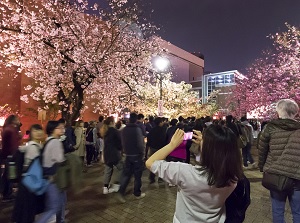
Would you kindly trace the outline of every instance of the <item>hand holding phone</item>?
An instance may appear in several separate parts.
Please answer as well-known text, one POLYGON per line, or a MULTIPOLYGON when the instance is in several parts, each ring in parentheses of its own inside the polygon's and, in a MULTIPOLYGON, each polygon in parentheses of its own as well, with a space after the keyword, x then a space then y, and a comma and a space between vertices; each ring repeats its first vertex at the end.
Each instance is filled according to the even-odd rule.
POLYGON ((199 144, 200 146, 203 140, 202 137, 202 135, 201 131, 195 130, 193 130, 194 134, 193 137, 195 138, 191 140, 194 141, 192 142, 199 144))

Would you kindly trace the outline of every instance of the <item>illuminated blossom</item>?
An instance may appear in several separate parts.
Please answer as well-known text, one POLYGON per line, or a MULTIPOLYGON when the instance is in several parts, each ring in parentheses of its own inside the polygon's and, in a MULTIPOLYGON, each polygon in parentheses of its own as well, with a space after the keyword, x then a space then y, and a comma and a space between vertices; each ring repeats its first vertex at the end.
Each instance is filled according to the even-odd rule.
MULTIPOLYGON (((202 105, 198 96, 198 92, 192 91, 192 85, 188 84, 184 82, 176 83, 171 81, 171 76, 167 75, 162 81, 162 89, 163 111, 163 116, 171 118, 177 118, 180 116, 189 117, 193 116, 198 117, 210 115, 214 114, 217 110, 217 106, 214 107, 215 103, 209 103, 205 105, 202 105)), ((146 115, 158 115, 158 101, 160 98, 160 81, 158 80, 153 83, 148 83, 143 86, 137 86, 137 91, 138 99, 134 102, 132 102, 130 108, 135 111, 140 112, 146 115)))
POLYGON ((16 0, 14 1, 0 1, 0 32, 0 47, 1 62, 10 70, 18 69, 16 75, 22 71, 22 75, 32 78, 32 93, 20 98, 28 103, 28 96, 37 101, 42 100, 47 104, 56 101, 61 107, 63 117, 69 121, 77 119, 87 103, 92 104, 94 111, 114 110, 124 104, 120 97, 131 98, 135 93, 137 83, 142 84, 150 79, 149 70, 151 66, 151 55, 161 53, 160 39, 150 35, 153 28, 150 24, 141 24, 139 17, 139 11, 136 3, 129 3, 125 0, 108 0, 109 8, 105 9, 99 5, 90 5, 87 0, 64 1, 32 0, 24 1, 16 0))
POLYGON ((249 68, 245 79, 241 80, 237 80, 237 86, 234 92, 232 100, 235 104, 234 106, 236 115, 242 115, 248 112, 254 111, 254 116, 261 118, 272 118, 275 114, 274 104, 279 100, 285 98, 294 99, 299 105, 300 101, 300 29, 296 27, 287 24, 288 31, 281 33, 277 33, 271 37, 274 41, 274 51, 267 51, 263 53, 264 57, 256 60, 254 64, 249 68))

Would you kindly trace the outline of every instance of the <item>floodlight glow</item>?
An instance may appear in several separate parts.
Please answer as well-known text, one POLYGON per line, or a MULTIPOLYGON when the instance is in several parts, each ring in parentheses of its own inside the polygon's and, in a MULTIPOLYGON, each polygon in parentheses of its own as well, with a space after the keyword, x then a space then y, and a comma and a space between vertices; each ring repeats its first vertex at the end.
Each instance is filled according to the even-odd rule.
POLYGON ((0 126, 3 126, 5 122, 6 117, 5 119, 5 117, 0 117, 0 126))
POLYGON ((161 57, 159 57, 155 60, 154 64, 157 69, 161 71, 162 71, 166 70, 169 66, 169 60, 165 58, 161 57))

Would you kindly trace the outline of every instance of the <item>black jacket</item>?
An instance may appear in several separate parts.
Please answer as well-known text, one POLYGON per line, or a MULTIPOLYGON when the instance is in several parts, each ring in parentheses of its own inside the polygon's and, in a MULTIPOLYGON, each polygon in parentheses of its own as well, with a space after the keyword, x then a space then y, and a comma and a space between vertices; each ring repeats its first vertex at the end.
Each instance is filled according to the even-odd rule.
POLYGON ((236 124, 231 122, 232 123, 226 123, 226 126, 233 131, 234 134, 238 137, 240 135, 239 130, 236 124))
POLYGON ((105 164, 110 165, 116 165, 121 159, 121 153, 122 147, 121 143, 120 134, 118 130, 113 127, 109 127, 107 132, 104 138, 104 158, 105 164))
POLYGON ((166 139, 166 132, 164 128, 159 126, 156 126, 151 130, 147 136, 147 142, 149 146, 155 150, 158 150, 165 146, 167 144, 166 139))
POLYGON ((138 125, 136 124, 130 123, 128 124, 127 124, 121 132, 122 145, 124 150, 124 154, 132 156, 133 155, 139 155, 143 156, 145 147, 144 138, 143 134, 142 136, 142 131, 138 125))
POLYGON ((170 142, 178 127, 176 126, 172 126, 168 128, 166 134, 166 138, 168 144, 170 142))
POLYGON ((247 208, 248 208, 251 202, 250 193, 250 183, 246 176, 242 176, 244 177, 238 181, 235 189, 230 195, 227 199, 225 203, 226 207, 226 219, 225 223, 241 223, 244 221, 247 208))

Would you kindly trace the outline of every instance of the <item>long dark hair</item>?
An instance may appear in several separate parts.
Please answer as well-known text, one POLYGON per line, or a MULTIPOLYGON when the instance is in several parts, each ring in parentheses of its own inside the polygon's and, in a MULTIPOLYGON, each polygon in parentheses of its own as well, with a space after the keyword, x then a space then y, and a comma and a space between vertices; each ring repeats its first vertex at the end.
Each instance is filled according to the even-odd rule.
POLYGON ((105 137, 106 134, 108 130, 109 126, 111 122, 114 122, 114 117, 110 116, 111 117, 107 117, 104 121, 102 126, 100 130, 101 137, 105 137))
POLYGON ((218 125, 209 125, 203 133, 203 144, 200 163, 200 170, 204 171, 204 174, 207 176, 209 185, 214 185, 218 188, 228 186, 232 183, 234 183, 241 179, 243 173, 242 169, 242 165, 241 154, 237 145, 237 137, 229 128, 218 125))
POLYGON ((12 125, 14 122, 18 117, 17 115, 9 115, 6 119, 4 123, 3 128, 7 127, 8 125, 12 125))

